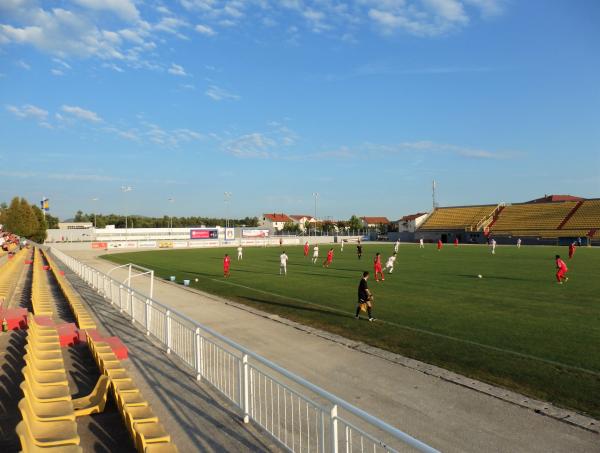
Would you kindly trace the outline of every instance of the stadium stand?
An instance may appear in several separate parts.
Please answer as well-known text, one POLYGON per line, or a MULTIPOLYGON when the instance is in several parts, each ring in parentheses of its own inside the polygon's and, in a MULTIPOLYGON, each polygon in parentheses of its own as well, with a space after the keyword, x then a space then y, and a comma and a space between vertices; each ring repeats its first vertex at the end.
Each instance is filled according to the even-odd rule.
POLYGON ((586 234, 593 229, 600 229, 600 199, 590 199, 579 203, 578 207, 560 228, 563 230, 587 230, 586 234))
POLYGON ((28 249, 22 249, 12 256, 7 263, 0 267, 0 301, 8 299, 17 281, 25 259, 28 253, 28 249))
MULTIPOLYGON (((491 234, 498 235, 527 236, 548 237, 560 237, 559 227, 561 223, 577 204, 574 200, 564 202, 542 203, 530 203, 509 205, 504 208, 490 229, 491 234)), ((571 233, 566 236, 574 235, 571 233)))
POLYGON ((419 230, 457 230, 476 231, 482 228, 486 220, 491 220, 491 218, 499 207, 499 205, 484 205, 480 206, 447 207, 437 208, 426 220, 419 230))

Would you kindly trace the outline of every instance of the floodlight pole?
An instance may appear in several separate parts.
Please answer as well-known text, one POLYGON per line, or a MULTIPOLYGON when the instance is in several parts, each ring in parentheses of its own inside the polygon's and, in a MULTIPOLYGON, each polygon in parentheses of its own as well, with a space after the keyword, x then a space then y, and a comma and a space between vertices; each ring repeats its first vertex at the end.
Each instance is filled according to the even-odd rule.
POLYGON ((229 228, 229 204, 232 194, 233 193, 225 191, 227 192, 224 192, 224 201, 226 210, 225 213, 225 228, 229 228))
MULTIPOLYGON (((172 212, 172 207, 170 210, 170 231, 169 233, 171 237, 172 235, 173 224, 172 221, 173 217, 172 212)), ((172 204, 174 203, 175 199, 173 198, 169 198, 168 201, 172 204)))
POLYGON ((319 193, 317 192, 313 192, 314 202, 314 218, 315 222, 314 227, 315 237, 316 235, 317 217, 317 200, 319 196, 319 193))

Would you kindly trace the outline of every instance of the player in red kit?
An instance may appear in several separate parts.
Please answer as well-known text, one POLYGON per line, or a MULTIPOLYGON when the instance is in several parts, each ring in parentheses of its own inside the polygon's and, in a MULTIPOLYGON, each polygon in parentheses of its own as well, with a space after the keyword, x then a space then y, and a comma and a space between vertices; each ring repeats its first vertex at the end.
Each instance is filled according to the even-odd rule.
POLYGON ((224 277, 226 278, 230 276, 230 258, 228 254, 225 254, 223 261, 223 267, 224 277))
POLYGON ((457 247, 458 247, 459 242, 458 238, 455 238, 454 241, 454 246, 457 247))
POLYGON ((569 250, 568 255, 569 259, 572 259, 574 255, 575 251, 575 242, 574 242, 569 245, 569 250))
POLYGON ((557 270, 556 275, 557 281, 559 284, 563 284, 563 280, 568 282, 568 277, 566 277, 566 273, 568 272, 568 269, 565 262, 561 259, 560 255, 556 255, 556 264, 557 270))
POLYGON ((308 240, 304 245, 304 256, 307 257, 308 257, 309 251, 309 245, 308 240))
POLYGON ((438 240, 437 245, 437 249, 439 252, 442 248, 442 243, 441 238, 440 240, 438 240))
POLYGON ((375 281, 378 282, 379 280, 379 276, 381 277, 381 281, 385 280, 382 268, 380 253, 378 252, 375 257, 374 261, 374 265, 375 281))
POLYGON ((333 257, 333 248, 330 248, 328 252, 327 251, 327 255, 326 259, 323 264, 323 267, 330 267, 328 266, 332 263, 333 257))

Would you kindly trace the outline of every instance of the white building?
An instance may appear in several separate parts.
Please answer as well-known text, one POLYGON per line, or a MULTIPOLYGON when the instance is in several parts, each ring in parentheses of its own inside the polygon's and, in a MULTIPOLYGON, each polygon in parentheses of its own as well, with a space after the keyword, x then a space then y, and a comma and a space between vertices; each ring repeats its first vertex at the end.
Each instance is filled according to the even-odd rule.
POLYGON ((406 232, 415 233, 416 229, 420 227, 428 216, 428 212, 418 213, 405 216, 401 218, 395 222, 398 228, 398 233, 406 232))
POLYGON ((316 223, 317 222, 315 218, 311 216, 307 215, 290 215, 289 217, 291 218, 294 223, 299 225, 300 231, 304 231, 306 230, 307 222, 310 230, 316 223))
POLYGON ((286 223, 294 221, 288 215, 281 213, 266 213, 268 214, 263 214, 259 221, 259 226, 267 228, 273 231, 281 231, 286 223))

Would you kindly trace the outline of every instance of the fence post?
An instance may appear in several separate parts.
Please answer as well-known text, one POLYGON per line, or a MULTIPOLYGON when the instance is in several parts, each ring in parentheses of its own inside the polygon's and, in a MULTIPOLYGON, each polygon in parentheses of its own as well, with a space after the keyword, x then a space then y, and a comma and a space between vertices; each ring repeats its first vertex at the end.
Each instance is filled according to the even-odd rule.
POLYGON ((171 344, 172 346, 171 339, 171 314, 170 310, 166 310, 166 320, 165 324, 166 328, 166 335, 167 349, 167 353, 170 354, 171 352, 171 344))
POLYGON ((145 321, 146 335, 149 335, 150 331, 149 330, 149 323, 150 315, 149 317, 150 311, 150 302, 148 298, 146 298, 145 303, 145 321))
POLYGON ((243 397, 242 401, 243 407, 242 406, 243 414, 243 419, 244 423, 249 423, 249 376, 248 355, 244 353, 242 357, 243 371, 243 397))
POLYGON ((133 302, 133 293, 131 289, 129 289, 129 297, 131 309, 131 320, 132 324, 135 323, 134 300, 133 302))
POLYGON ((324 453, 326 450, 326 442, 325 437, 326 433, 325 426, 325 412, 323 408, 320 408, 320 434, 319 451, 323 452, 324 453))
POLYGON ((333 405, 330 412, 331 439, 331 444, 330 449, 331 453, 338 453, 338 423, 337 419, 338 411, 338 405, 333 405))
POLYGON ((202 365, 203 367, 202 359, 203 339, 200 334, 200 328, 197 327, 195 331, 195 346, 196 352, 195 356, 196 362, 196 374, 197 372, 196 379, 199 381, 202 377, 202 365))
POLYGON ((120 284, 119 287, 119 310, 122 314, 123 311, 122 298, 122 293, 123 285, 120 284))

